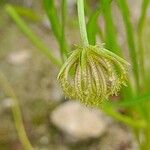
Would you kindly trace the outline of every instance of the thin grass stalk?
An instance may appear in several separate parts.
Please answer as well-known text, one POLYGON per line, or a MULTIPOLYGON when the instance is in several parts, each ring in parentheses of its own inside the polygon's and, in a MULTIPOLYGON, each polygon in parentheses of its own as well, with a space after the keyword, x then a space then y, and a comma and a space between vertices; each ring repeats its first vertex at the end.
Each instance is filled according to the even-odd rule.
POLYGON ((94 11, 93 12, 90 17, 87 24, 87 31, 89 43, 92 45, 95 45, 96 43, 96 35, 99 29, 97 29, 101 27, 98 27, 98 22, 97 24, 98 18, 101 12, 101 8, 98 8, 94 11))
POLYGON ((125 124, 133 128, 140 128, 138 129, 144 128, 146 127, 146 123, 145 120, 135 120, 125 115, 123 115, 116 111, 111 107, 107 105, 105 106, 104 104, 103 107, 101 109, 102 111, 116 120, 125 124))
POLYGON ((65 29, 66 22, 67 10, 67 1, 66 0, 62 0, 61 3, 61 25, 62 23, 61 27, 62 25, 61 30, 61 48, 63 52, 63 56, 64 55, 63 57, 65 60, 68 55, 68 46, 66 42, 65 29))
POLYGON ((145 94, 141 96, 139 96, 132 98, 128 99, 130 98, 123 100, 122 100, 118 102, 114 103, 116 102, 112 103, 109 102, 109 104, 107 101, 106 105, 112 105, 113 107, 124 108, 132 107, 138 105, 142 103, 146 103, 150 102, 150 94, 148 93, 145 94))
POLYGON ((102 1, 100 1, 100 5, 102 5, 103 17, 104 17, 105 25, 105 40, 106 46, 107 48, 112 50, 115 53, 119 55, 121 55, 121 51, 117 41, 116 29, 114 25, 112 16, 111 11, 111 6, 109 2, 105 3, 107 2, 104 0, 102 1))
POLYGON ((81 39, 83 46, 88 46, 89 44, 87 35, 86 26, 85 20, 84 9, 84 0, 77 0, 77 4, 78 16, 79 25, 80 31, 81 39))
POLYGON ((54 3, 56 1, 52 0, 44 0, 44 6, 48 17, 51 25, 51 27, 56 39, 57 39, 58 42, 60 42, 61 38, 61 25, 60 21, 58 17, 57 11, 54 3))
POLYGON ((149 126, 146 127, 148 128, 145 128, 143 133, 145 137, 144 136, 144 140, 140 143, 140 150, 150 150, 150 133, 149 126))
MULTIPOLYGON (((68 52, 67 54, 67 44, 64 37, 63 39, 62 36, 65 37, 61 34, 65 32, 61 30, 64 30, 65 24, 65 20, 64 20, 61 25, 61 23, 58 16, 57 11, 57 10, 54 3, 56 2, 53 0, 44 0, 44 4, 46 12, 50 22, 52 30, 58 43, 60 48, 60 52, 62 60, 63 62, 67 56, 68 52)), ((66 4, 65 0, 62 0, 61 10, 62 16, 63 17, 66 17, 66 4)), ((64 19, 66 18, 62 18, 64 19)))
POLYGON ((132 66, 133 66, 133 72, 136 85, 137 92, 138 91, 140 91, 139 76, 138 60, 135 44, 133 29, 132 24, 130 19, 130 15, 128 6, 126 1, 124 0, 117 0, 117 3, 120 9, 121 14, 123 18, 125 28, 126 32, 127 40, 130 54, 132 66))
MULTIPOLYGON (((145 20, 148 7, 150 0, 144 0, 142 1, 141 12, 140 17, 138 23, 138 31, 137 29, 138 33, 137 32, 138 36, 138 46, 139 54, 140 70, 143 84, 142 85, 146 87, 144 88, 147 88, 147 84, 145 72, 144 54, 144 51, 142 37, 144 24, 145 20)), ((141 145, 141 150, 149 150, 150 148, 150 133, 149 126, 144 130, 145 140, 141 145)), ((148 126, 150 122, 150 114, 148 110, 148 118, 147 116, 148 120, 147 118, 148 126)), ((148 108, 147 109, 149 110, 149 105, 147 105, 148 108)))
MULTIPOLYGON (((95 45, 96 43, 96 35, 98 32, 102 41, 104 40, 103 34, 101 29, 99 25, 98 27, 98 19, 100 15, 102 12, 103 5, 99 5, 99 6, 96 10, 92 12, 87 23, 87 31, 89 43, 92 45, 95 45)), ((108 3, 111 3, 112 0, 108 0, 108 3)))
POLYGON ((144 24, 145 20, 148 7, 150 0, 144 0, 142 1, 141 12, 140 17, 138 23, 138 28, 137 30, 138 34, 137 38, 138 36, 138 48, 139 56, 140 70, 143 84, 141 85, 145 85, 147 88, 146 83, 147 83, 146 80, 145 70, 144 55, 144 51, 142 37, 144 24))
POLYGON ((41 19, 41 18, 36 12, 31 9, 25 7, 19 6, 13 6, 17 13, 21 16, 25 17, 31 21, 36 22, 40 21, 41 19))
POLYGON ((7 79, 0 70, 0 85, 6 94, 10 97, 11 97, 11 108, 15 124, 17 132, 17 133, 19 137, 20 142, 21 142, 24 149, 25 150, 33 150, 33 148, 27 136, 23 123, 23 121, 20 108, 18 102, 18 101, 14 92, 7 79))

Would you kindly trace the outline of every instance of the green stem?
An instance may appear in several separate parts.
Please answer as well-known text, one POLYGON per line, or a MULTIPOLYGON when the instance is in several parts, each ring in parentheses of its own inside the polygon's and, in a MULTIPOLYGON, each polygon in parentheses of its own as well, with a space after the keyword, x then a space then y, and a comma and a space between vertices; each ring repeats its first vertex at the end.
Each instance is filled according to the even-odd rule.
POLYGON ((23 123, 23 121, 20 108, 18 102, 18 101, 8 81, 4 75, 2 75, 4 74, 0 72, 0 84, 4 90, 7 95, 11 97, 11 107, 12 111, 15 124, 16 128, 20 141, 22 144, 24 149, 27 150, 33 150, 33 148, 27 136, 23 123))
POLYGON ((110 50, 118 55, 121 55, 121 50, 119 45, 117 41, 116 27, 115 27, 113 19, 112 14, 111 4, 110 1, 102 0, 102 1, 100 0, 100 4, 102 8, 103 15, 105 23, 105 38, 106 48, 110 50))
POLYGON ((66 19, 67 13, 67 4, 66 0, 62 0, 61 3, 61 26, 62 24, 61 37, 60 46, 63 53, 63 59, 65 60, 67 58, 68 52, 68 45, 66 41, 65 32, 66 19))
POLYGON ((38 36, 34 34, 20 17, 15 10, 11 5, 8 5, 5 7, 7 12, 17 25, 21 30, 28 38, 38 49, 41 52, 48 57, 50 61, 56 65, 60 66, 61 64, 59 60, 53 56, 53 54, 38 37, 38 36))
POLYGON ((144 24, 147 11, 150 0, 143 0, 141 8, 141 13, 138 24, 138 32, 142 32, 144 24))
POLYGON ((140 71, 142 75, 141 77, 142 77, 143 84, 147 85, 146 84, 146 78, 145 73, 144 58, 144 51, 142 38, 143 28, 145 20, 148 7, 150 0, 143 0, 141 8, 141 13, 138 24, 138 30, 137 28, 138 32, 138 47, 139 53, 140 71))
MULTIPOLYGON (((144 141, 142 141, 141 145, 140 143, 141 149, 142 150, 150 150, 150 133, 149 126, 146 127, 148 128, 145 128, 143 132, 144 134, 144 141)), ((148 123, 149 125, 149 122, 148 123)))
POLYGON ((79 23, 80 32, 82 43, 84 46, 88 46, 89 44, 87 35, 86 26, 85 20, 84 9, 84 0, 77 0, 78 17, 79 23))
POLYGON ((87 31, 89 43, 92 45, 95 45, 96 43, 96 35, 99 30, 101 31, 100 27, 98 27, 98 22, 97 24, 99 15, 101 12, 101 8, 98 8, 94 11, 93 12, 89 18, 87 25, 87 31))
POLYGON ((141 120, 137 121, 139 120, 134 120, 131 118, 125 115, 123 115, 118 112, 114 111, 112 107, 108 107, 107 105, 105 106, 103 106, 102 109, 103 112, 112 117, 118 121, 119 121, 131 127, 136 128, 145 128, 146 127, 146 123, 145 120, 141 120))
POLYGON ((55 0, 44 0, 44 6, 48 17, 50 22, 53 33, 59 45, 60 49, 59 48, 61 56, 61 57, 63 61, 66 59, 68 52, 67 53, 68 45, 66 40, 62 34, 64 34, 64 31, 61 30, 64 30, 65 23, 66 11, 66 0, 62 0, 61 3, 61 17, 63 17, 61 21, 60 22, 60 18, 59 18, 55 4, 55 0))
POLYGON ((117 3, 120 9, 121 15, 122 15, 125 28, 126 32, 127 39, 130 55, 132 63, 133 68, 133 72, 135 80, 137 91, 138 92, 140 91, 139 78, 139 71, 138 73, 139 69, 137 57, 137 54, 135 45, 134 36, 132 24, 130 18, 130 14, 127 2, 125 1, 127 0, 117 0, 117 3))

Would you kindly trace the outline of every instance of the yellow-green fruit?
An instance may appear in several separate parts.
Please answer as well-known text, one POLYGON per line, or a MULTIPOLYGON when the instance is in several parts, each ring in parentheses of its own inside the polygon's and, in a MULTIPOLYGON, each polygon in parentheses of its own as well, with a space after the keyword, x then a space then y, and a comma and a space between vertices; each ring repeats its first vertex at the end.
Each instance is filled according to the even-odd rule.
POLYGON ((108 99, 109 96, 114 94, 116 95, 120 89, 122 85, 126 85, 127 75, 127 71, 129 64, 129 63, 125 61, 125 60, 113 53, 100 46, 92 46, 90 45, 86 47, 77 47, 66 61, 62 67, 58 75, 58 80, 63 91, 66 96, 72 99, 78 99, 85 104, 90 106, 95 105, 99 105, 103 100, 108 99))

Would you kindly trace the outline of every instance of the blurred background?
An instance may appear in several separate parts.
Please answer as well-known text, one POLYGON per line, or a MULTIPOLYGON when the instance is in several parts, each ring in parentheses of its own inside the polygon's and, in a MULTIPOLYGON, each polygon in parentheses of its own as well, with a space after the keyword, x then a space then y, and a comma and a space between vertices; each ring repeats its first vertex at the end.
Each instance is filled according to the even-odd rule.
MULTIPOLYGON (((22 17, 34 32, 51 48, 54 55, 59 59, 59 47, 53 34, 47 17, 44 9, 42 0, 0 0, 0 69, 7 78, 16 96, 22 113, 24 126, 31 143, 36 150, 138 150, 137 144, 131 130, 126 126, 114 120, 100 111, 95 109, 89 108, 84 106, 77 101, 69 101, 65 99, 57 83, 56 78, 59 70, 47 59, 42 55, 37 50, 27 38, 22 33, 6 12, 5 5, 9 3, 15 5, 19 10, 22 17), (26 11, 27 8, 31 11, 26 11)), ((22 150, 23 148, 19 140, 12 114, 11 107, 11 98, 7 96, 0 87, 0 150, 22 150)), ((67 24, 66 37, 72 45, 80 42, 78 23, 76 17, 76 5, 75 0, 68 0, 68 7, 67 24)), ((126 46, 124 37, 125 33, 122 27, 121 18, 116 7, 115 1, 112 3, 113 9, 113 15, 115 22, 116 27, 117 25, 120 44, 126 49, 126 46)), ((131 9, 132 19, 133 23, 137 21, 141 4, 141 0, 127 0, 131 9)), ((150 31, 149 27, 150 11, 149 11, 144 30, 145 34, 145 39, 148 48, 150 31)), ((96 0, 90 1, 88 1, 94 9, 96 0)), ((149 64, 148 59, 149 59, 147 54, 145 57, 145 62, 148 67, 149 64)), ((60 1, 56 0, 56 5, 59 12, 60 1)), ((100 24, 103 26, 103 20, 99 20, 100 24)), ((123 52, 128 58, 128 53, 123 52)))

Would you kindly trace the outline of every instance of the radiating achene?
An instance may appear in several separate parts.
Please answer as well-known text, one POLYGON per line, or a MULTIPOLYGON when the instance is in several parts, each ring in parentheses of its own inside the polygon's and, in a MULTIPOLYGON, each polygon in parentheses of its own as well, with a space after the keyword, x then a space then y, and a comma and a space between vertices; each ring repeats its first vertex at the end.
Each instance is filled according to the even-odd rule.
POLYGON ((86 47, 80 47, 78 46, 72 53, 62 67, 58 76, 58 80, 64 92, 64 93, 67 97, 80 100, 87 105, 98 105, 102 102, 100 101, 107 99, 109 95, 117 94, 121 87, 121 85, 125 85, 126 81, 127 69, 129 65, 129 63, 125 61, 125 60, 113 53, 107 50, 101 46, 92 46, 90 45, 86 47))

